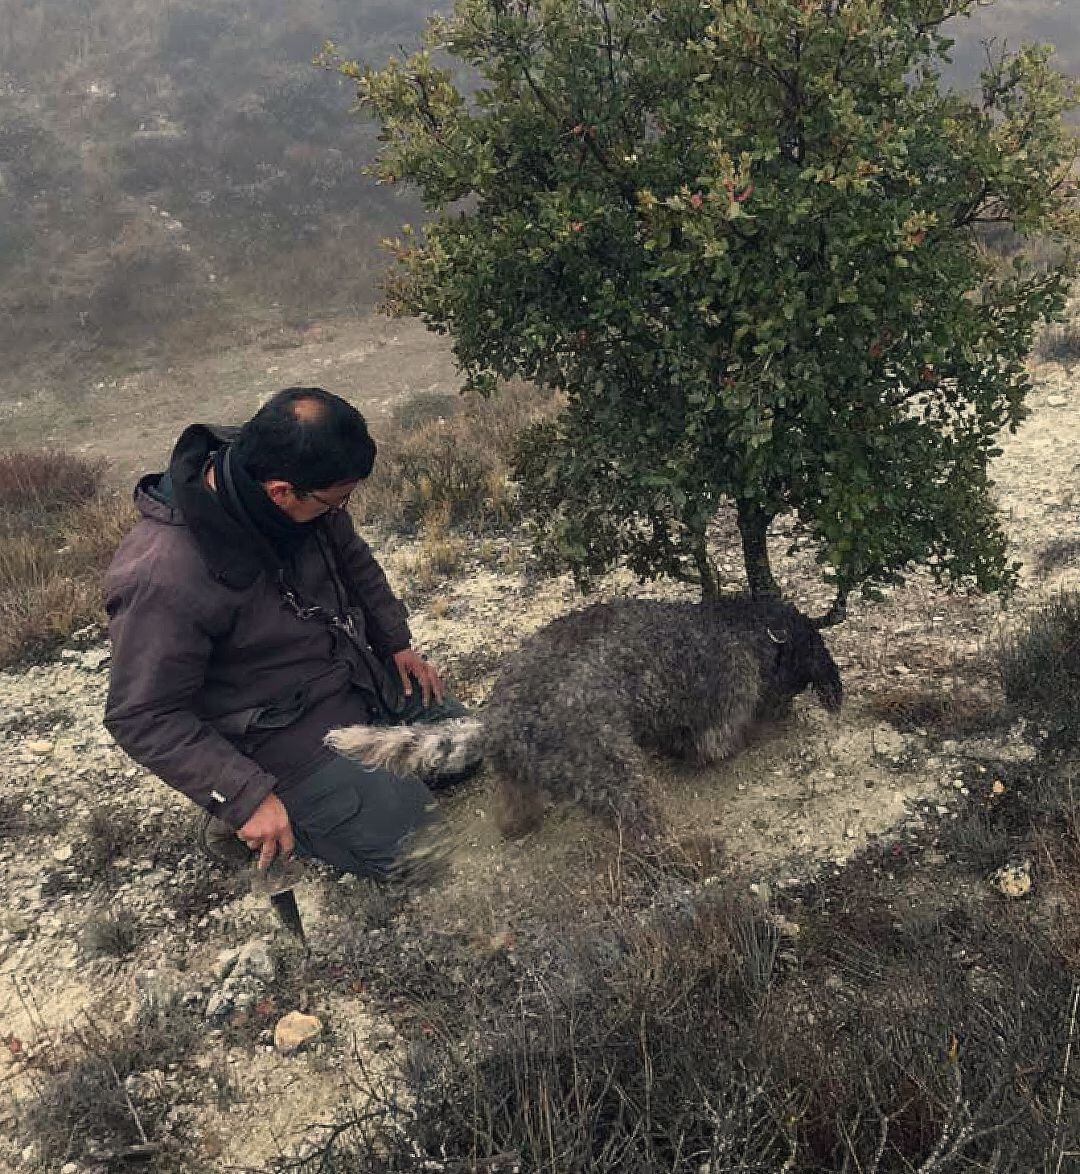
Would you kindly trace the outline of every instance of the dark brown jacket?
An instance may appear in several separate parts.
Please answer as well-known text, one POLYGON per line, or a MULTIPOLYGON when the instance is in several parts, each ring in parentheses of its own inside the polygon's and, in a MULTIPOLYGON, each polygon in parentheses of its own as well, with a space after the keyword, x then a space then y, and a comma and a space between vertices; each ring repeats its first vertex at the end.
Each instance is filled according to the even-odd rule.
POLYGON ((300 619, 286 604, 273 572, 259 573, 247 587, 229 586, 209 567, 178 509, 155 492, 158 477, 141 481, 135 501, 143 517, 120 545, 106 577, 106 604, 113 647, 105 726, 130 756, 203 807, 239 828, 268 794, 307 774, 328 756, 321 738, 334 725, 367 720, 376 709, 375 695, 381 660, 411 644, 405 608, 395 597, 380 566, 344 511, 336 511, 315 523, 316 533, 300 552, 288 578, 304 601, 337 611, 337 593, 325 558, 336 550, 339 578, 348 596, 348 608, 367 654, 324 621, 300 619))

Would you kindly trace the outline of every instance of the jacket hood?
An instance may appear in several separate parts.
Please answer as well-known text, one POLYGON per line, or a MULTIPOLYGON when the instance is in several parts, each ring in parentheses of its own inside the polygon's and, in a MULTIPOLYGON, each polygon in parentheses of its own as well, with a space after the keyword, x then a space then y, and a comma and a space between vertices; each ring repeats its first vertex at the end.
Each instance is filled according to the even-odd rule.
POLYGON ((135 489, 135 503, 142 516, 162 524, 187 526, 205 563, 213 577, 232 589, 247 589, 264 572, 275 567, 273 552, 259 536, 236 521, 224 508, 217 494, 205 484, 206 469, 215 452, 232 441, 239 430, 194 423, 183 431, 175 446, 166 472, 149 474, 140 479, 135 489))

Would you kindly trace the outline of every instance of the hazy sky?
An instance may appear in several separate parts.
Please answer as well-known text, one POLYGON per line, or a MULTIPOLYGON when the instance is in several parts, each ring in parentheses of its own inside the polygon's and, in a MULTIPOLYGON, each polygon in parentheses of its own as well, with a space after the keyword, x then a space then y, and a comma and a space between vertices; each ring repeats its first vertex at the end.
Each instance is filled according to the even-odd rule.
POLYGON ((981 41, 993 39, 1013 49, 1023 43, 1036 41, 1052 43, 1058 52, 1057 67, 1063 71, 1075 74, 1080 73, 1080 0, 999 0, 994 4, 983 9, 970 18, 955 22, 953 35, 958 39, 954 55, 957 74, 966 80, 975 77, 986 56, 981 41))

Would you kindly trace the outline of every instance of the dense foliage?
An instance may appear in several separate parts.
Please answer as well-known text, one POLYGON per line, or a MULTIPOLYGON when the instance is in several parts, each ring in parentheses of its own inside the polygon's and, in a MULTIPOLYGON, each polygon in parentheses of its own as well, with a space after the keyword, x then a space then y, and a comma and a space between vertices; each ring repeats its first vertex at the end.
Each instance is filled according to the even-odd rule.
POLYGON ((986 470, 1000 432, 1022 420, 1029 381, 1024 365, 1037 326, 1062 311, 1071 260, 1035 267, 1021 250, 1007 267, 984 245, 985 225, 1005 226, 1018 242, 1076 237, 1075 141, 1062 120, 1077 94, 1038 46, 989 59, 977 96, 951 93, 936 70, 950 49, 949 22, 975 9, 973 0, 461 0, 450 17, 433 19, 423 51, 379 69, 339 60, 383 130, 378 176, 417 186, 435 219, 398 240, 388 304, 450 334, 471 386, 488 390, 497 378, 524 377, 566 391, 568 409, 527 444, 522 465, 547 538, 583 579, 624 561, 643 576, 672 575, 718 589, 707 533, 721 507, 735 504, 751 589, 775 590, 765 538, 773 518, 792 513, 837 590, 836 617, 852 589, 872 591, 912 564, 927 564, 942 580, 1006 588, 1013 577, 986 470))

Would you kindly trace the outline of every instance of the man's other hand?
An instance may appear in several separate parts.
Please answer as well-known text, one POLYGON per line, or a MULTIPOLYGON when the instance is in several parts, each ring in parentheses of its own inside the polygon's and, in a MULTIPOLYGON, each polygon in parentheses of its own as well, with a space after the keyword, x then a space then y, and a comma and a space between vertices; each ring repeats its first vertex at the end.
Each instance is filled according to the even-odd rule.
POLYGON ((258 869, 265 870, 279 853, 287 857, 294 851, 295 842, 288 814, 285 807, 275 794, 270 793, 262 802, 249 819, 237 832, 238 837, 246 843, 249 849, 259 852, 258 869))
POLYGON ((430 663, 412 649, 405 649, 392 655, 399 673, 406 697, 412 695, 412 683, 409 677, 415 677, 421 687, 423 704, 427 708, 433 695, 440 704, 444 698, 444 685, 438 673, 430 663))

